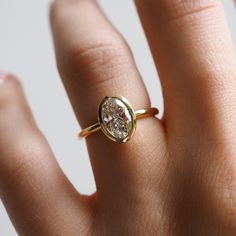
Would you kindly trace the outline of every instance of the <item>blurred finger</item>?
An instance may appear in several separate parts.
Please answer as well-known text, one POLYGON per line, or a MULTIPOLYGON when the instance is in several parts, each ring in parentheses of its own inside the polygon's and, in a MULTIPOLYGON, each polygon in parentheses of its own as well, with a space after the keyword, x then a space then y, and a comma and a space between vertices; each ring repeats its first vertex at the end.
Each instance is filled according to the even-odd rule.
POLYGON ((83 228, 87 214, 84 203, 78 194, 63 174, 54 157, 45 139, 37 128, 35 124, 19 83, 12 75, 0 74, 0 196, 18 232, 23 235, 68 235, 65 230, 66 224, 71 230, 71 232, 75 231, 80 232, 83 228))

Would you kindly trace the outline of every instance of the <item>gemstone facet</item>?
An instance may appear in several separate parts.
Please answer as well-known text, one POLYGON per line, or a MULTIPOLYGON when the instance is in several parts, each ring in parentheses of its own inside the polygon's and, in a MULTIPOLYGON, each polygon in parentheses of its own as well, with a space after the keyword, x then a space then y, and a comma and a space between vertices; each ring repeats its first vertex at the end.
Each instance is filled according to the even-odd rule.
POLYGON ((100 104, 98 112, 98 116, 102 131, 104 132, 104 134, 112 140, 118 142, 126 142, 133 134, 135 130, 136 124, 135 114, 131 106, 127 100, 125 98, 121 97, 105 97, 100 104))

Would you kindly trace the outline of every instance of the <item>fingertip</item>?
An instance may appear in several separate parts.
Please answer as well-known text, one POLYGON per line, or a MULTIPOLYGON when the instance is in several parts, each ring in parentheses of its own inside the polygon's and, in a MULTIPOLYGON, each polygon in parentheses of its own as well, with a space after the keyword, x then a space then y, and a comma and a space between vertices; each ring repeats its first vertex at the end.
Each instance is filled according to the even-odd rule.
POLYGON ((5 103, 10 104, 7 102, 11 101, 15 101, 16 103, 20 102, 18 101, 23 99, 20 98, 25 98, 24 95, 23 89, 21 83, 17 77, 11 73, 7 72, 0 71, 0 106, 5 103))
POLYGON ((0 71, 0 86, 3 85, 4 85, 8 82, 10 82, 10 81, 15 83, 20 84, 19 78, 18 80, 17 77, 11 73, 9 72, 4 71, 0 71))
POLYGON ((4 71, 0 71, 0 85, 6 84, 5 83, 9 76, 8 77, 8 73, 4 71))

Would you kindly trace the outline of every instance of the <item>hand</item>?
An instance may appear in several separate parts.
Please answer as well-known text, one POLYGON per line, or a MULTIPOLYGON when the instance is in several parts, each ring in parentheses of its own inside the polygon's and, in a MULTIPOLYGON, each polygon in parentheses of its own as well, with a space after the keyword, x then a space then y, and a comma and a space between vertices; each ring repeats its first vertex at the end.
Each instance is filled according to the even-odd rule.
MULTIPOLYGON (((110 141, 100 131, 86 138, 97 188, 97 192, 91 196, 84 196, 78 193, 63 174, 42 134, 37 129, 19 83, 11 74, 1 74, 0 87, 0 194, 18 234, 32 236, 119 235, 236 235, 236 89, 236 65, 234 51, 221 3, 214 0, 197 1, 157 0, 136 0, 136 4, 160 77, 163 93, 165 110, 163 119, 147 118, 138 121, 138 128, 133 138, 128 143, 118 144, 110 141)), ((150 106, 149 97, 126 42, 105 17, 95 2, 91 0, 57 0, 51 6, 51 20, 59 71, 79 122, 83 129, 96 121, 96 110, 100 99, 109 94, 121 95, 127 98, 136 109, 150 106)))

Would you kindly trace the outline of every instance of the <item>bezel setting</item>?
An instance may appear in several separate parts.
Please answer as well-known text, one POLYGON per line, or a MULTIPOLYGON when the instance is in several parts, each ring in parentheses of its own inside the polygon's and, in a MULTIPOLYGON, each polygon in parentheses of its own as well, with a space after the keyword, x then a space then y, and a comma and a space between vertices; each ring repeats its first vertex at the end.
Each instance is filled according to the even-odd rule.
POLYGON ((134 111, 131 105, 128 100, 123 97, 119 96, 106 96, 100 103, 98 109, 98 120, 102 131, 111 141, 123 143, 128 141, 133 136, 136 129, 136 116, 134 111))

